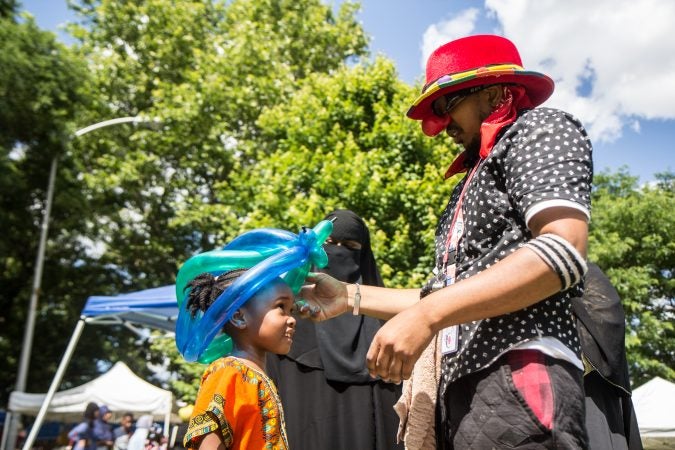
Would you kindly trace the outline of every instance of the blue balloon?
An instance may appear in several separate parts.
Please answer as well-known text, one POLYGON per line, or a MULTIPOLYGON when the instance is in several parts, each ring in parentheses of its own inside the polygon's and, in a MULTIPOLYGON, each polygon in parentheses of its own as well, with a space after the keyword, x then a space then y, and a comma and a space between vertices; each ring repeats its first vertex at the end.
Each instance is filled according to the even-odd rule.
POLYGON ((298 235, 280 229, 257 229, 241 235, 222 248, 197 255, 189 259, 180 269, 177 276, 176 289, 179 312, 176 330, 176 345, 186 360, 208 363, 231 352, 232 344, 230 337, 222 331, 224 325, 243 304, 274 279, 280 277, 287 283, 294 293, 298 293, 312 265, 320 268, 326 266, 328 259, 322 245, 332 231, 333 226, 331 221, 322 221, 312 229, 303 228, 298 235), (198 311, 193 317, 185 301, 189 294, 188 283, 201 273, 207 272, 217 276, 227 271, 241 268, 248 269, 229 286, 211 305, 206 312, 198 311))

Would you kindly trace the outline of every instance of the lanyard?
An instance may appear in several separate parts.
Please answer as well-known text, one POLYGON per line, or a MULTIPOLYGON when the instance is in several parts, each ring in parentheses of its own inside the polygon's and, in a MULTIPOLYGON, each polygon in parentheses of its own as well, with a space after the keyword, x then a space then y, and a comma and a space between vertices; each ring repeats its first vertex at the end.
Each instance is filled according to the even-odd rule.
POLYGON ((451 269, 452 273, 448 274, 448 261, 451 253, 454 253, 454 259, 456 259, 458 245, 463 235, 463 229, 464 231, 462 206, 464 197, 468 187, 481 161, 479 161, 472 169, 470 173, 468 174, 458 200, 450 227, 450 230, 446 240, 445 250, 442 268, 443 274, 451 278, 450 282, 454 282, 454 260, 451 269))

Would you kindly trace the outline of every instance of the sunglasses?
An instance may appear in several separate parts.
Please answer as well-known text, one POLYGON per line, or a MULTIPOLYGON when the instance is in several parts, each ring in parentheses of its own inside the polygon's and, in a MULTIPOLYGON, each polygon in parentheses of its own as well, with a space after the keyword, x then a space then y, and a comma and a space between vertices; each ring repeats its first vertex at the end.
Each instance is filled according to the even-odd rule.
POLYGON ((465 99, 471 95, 487 87, 488 86, 477 86, 472 88, 463 90, 452 94, 447 94, 438 98, 432 102, 431 107, 433 114, 440 118, 444 118, 465 99))
POLYGON ((462 94, 450 94, 440 97, 433 102, 431 106, 432 111, 437 117, 442 118, 446 117, 451 111, 453 109, 465 99, 466 99, 468 95, 462 94))

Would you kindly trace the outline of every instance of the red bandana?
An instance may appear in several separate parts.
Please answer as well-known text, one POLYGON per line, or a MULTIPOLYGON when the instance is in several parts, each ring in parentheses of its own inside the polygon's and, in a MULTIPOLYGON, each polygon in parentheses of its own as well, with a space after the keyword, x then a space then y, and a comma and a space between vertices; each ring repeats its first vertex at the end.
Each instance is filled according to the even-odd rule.
MULTIPOLYGON (((532 109, 533 106, 524 88, 518 85, 503 86, 504 91, 502 100, 489 117, 482 123, 480 128, 481 144, 479 155, 481 160, 485 159, 491 151, 495 143, 496 138, 499 132, 503 127, 512 123, 516 120, 519 111, 525 109, 532 109)), ((467 170, 464 164, 466 157, 466 152, 462 152, 453 162, 446 172, 445 177, 446 179, 456 174, 464 172, 467 170)))

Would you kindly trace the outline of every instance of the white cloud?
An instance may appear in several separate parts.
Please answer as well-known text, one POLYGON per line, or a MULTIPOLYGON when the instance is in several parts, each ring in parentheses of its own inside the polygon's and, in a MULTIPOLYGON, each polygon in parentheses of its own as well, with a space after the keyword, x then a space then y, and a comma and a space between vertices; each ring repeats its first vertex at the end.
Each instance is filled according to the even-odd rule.
MULTIPOLYGON (((541 71, 551 76, 556 81, 556 91, 547 104, 570 112, 582 119, 594 141, 612 141, 620 137, 624 128, 635 128, 641 119, 675 119, 675 41, 672 37, 672 25, 675 21, 675 3, 659 0, 485 0, 486 12, 497 21, 500 27, 499 33, 512 40, 520 50, 524 65, 528 69, 541 71)), ((437 32, 436 41, 451 40, 458 35, 442 34, 447 21, 429 27, 425 35, 437 32)), ((474 33, 475 17, 466 23, 471 26, 464 35, 474 33)), ((457 18, 465 16, 471 9, 460 13, 457 18)))

